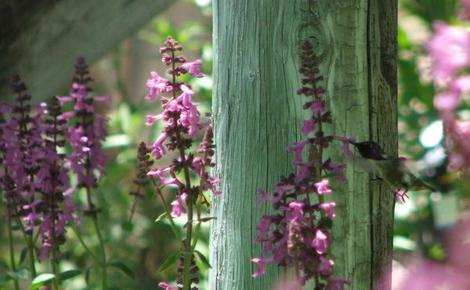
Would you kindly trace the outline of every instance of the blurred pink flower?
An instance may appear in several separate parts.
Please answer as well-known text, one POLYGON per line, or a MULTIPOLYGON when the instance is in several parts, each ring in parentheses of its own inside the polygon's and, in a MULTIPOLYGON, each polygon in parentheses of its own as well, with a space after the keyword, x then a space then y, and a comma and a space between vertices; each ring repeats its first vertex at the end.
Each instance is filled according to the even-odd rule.
POLYGON ((187 63, 182 64, 181 67, 187 71, 192 75, 199 78, 201 78, 205 75, 200 71, 200 66, 202 65, 202 61, 200 59, 196 59, 195 61, 187 63))
POLYGON ((435 22, 433 27, 434 27, 435 34, 429 42, 427 46, 429 53, 431 57, 432 67, 431 69, 433 78, 437 81, 446 83, 461 69, 469 65, 470 63, 470 30, 466 29, 447 25, 442 22, 435 22))

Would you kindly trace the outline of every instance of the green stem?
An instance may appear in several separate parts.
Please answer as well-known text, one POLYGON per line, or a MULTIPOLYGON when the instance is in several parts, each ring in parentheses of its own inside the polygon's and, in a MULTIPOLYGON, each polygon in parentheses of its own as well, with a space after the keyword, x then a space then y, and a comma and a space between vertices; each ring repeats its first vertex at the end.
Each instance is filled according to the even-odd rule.
POLYGON ((101 261, 99 265, 102 270, 102 290, 106 290, 107 288, 107 273, 106 269, 107 265, 106 253, 105 249, 104 242, 101 232, 99 228, 97 219, 97 215, 95 211, 95 207, 92 201, 91 196, 90 188, 86 186, 86 193, 87 197, 88 205, 91 211, 92 211, 91 216, 93 223, 95 231, 97 235, 99 241, 99 245, 101 253, 101 261))
MULTIPOLYGON (((7 211, 8 219, 7 225, 8 229, 9 248, 10 252, 10 259, 12 271, 15 272, 17 271, 16 266, 14 250, 13 239, 13 232, 11 222, 11 209, 10 211, 9 206, 7 203, 8 213, 7 211)), ((14 279, 15 290, 19 290, 19 284, 18 280, 14 279)))
POLYGON ((90 249, 86 244, 83 239, 83 238, 79 232, 75 227, 76 226, 72 226, 71 228, 73 232, 74 232, 78 239, 80 243, 84 248, 90 256, 91 256, 95 263, 99 265, 101 263, 96 256, 90 249))
POLYGON ((96 215, 93 215, 93 222, 96 233, 98 237, 101 253, 101 258, 102 278, 102 289, 105 290, 107 289, 107 269, 106 271, 107 263, 106 254, 103 237, 99 228, 97 220, 96 215))
MULTIPOLYGON (((192 237, 193 215, 193 201, 194 197, 191 191, 191 187, 189 171, 187 166, 185 165, 184 168, 185 183, 185 187, 188 191, 188 220, 186 228, 187 229, 186 233, 184 256, 183 279, 183 290, 190 290, 191 284, 190 270, 192 258, 192 237)), ((185 155, 184 150, 180 148, 180 155, 183 165, 186 164, 185 159, 185 155)))
POLYGON ((137 198, 135 195, 133 202, 130 213, 128 220, 129 225, 131 223, 136 209, 137 202, 137 198))
POLYGON ((22 233, 25 240, 25 242, 28 248, 29 259, 30 267, 30 277, 32 281, 36 276, 37 272, 36 271, 35 264, 34 247, 33 238, 29 235, 27 234, 23 224, 18 216, 18 213, 16 213, 16 219, 17 223, 20 228, 22 233))
POLYGON ((60 288, 60 280, 59 275, 57 270, 56 255, 55 253, 56 251, 54 248, 51 261, 52 271, 54 275, 53 284, 53 289, 55 290, 59 290, 60 288))
POLYGON ((171 215, 171 211, 162 193, 160 188, 157 184, 154 178, 151 178, 152 182, 156 189, 157 193, 160 197, 162 201, 166 215, 170 223, 171 228, 177 239, 180 240, 181 238, 181 236, 177 227, 175 223, 174 222, 173 218, 171 215))

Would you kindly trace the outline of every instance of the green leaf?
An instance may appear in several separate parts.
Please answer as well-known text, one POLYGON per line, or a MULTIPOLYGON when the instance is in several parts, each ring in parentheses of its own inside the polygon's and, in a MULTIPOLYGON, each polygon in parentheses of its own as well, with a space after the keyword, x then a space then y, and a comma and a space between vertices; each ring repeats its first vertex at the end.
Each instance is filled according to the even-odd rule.
POLYGON ((83 273, 82 272, 82 271, 74 269, 70 269, 72 270, 69 270, 59 273, 59 279, 62 281, 64 281, 75 277, 83 273))
POLYGON ((90 280, 90 275, 92 267, 91 267, 87 269, 85 273, 85 281, 88 286, 90 283, 89 284, 90 280))
POLYGON ((11 271, 9 271, 6 273, 9 278, 16 280, 27 280, 28 278, 28 270, 24 268, 22 269, 20 269, 15 272, 11 271))
POLYGON ((167 217, 167 213, 165 212, 163 213, 153 222, 157 223, 161 221, 165 218, 167 217))
POLYGON ((45 273, 39 275, 33 279, 32 284, 30 290, 36 290, 45 285, 47 285, 51 283, 55 277, 55 275, 50 273, 45 273))
POLYGON ((125 274, 131 278, 134 278, 135 276, 133 271, 126 265, 122 262, 116 261, 117 262, 112 262, 108 264, 109 266, 114 267, 120 270, 125 274))
POLYGON ((205 265, 209 268, 212 268, 206 257, 201 253, 199 251, 195 250, 194 252, 195 252, 197 258, 205 265))
POLYGON ((161 266, 160 266, 158 271, 160 272, 164 272, 169 269, 172 265, 174 265, 180 256, 180 252, 178 251, 177 251, 166 259, 161 266))
POLYGON ((22 265, 25 260, 26 257, 29 249, 27 248, 29 247, 24 247, 21 251, 20 256, 19 265, 22 265))

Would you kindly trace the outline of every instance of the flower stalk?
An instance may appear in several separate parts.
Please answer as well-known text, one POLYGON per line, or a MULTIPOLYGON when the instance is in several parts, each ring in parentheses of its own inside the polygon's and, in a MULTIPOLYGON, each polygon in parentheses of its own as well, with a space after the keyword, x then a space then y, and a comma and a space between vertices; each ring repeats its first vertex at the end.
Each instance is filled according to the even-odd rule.
POLYGON ((333 162, 330 158, 325 159, 324 152, 334 140, 342 141, 345 154, 350 154, 348 144, 351 138, 330 135, 326 135, 324 125, 332 123, 332 114, 326 108, 324 97, 325 91, 319 84, 323 80, 318 67, 318 62, 312 46, 308 41, 302 45, 301 60, 302 87, 297 91, 297 95, 302 95, 307 98, 304 108, 310 113, 310 117, 304 121, 301 131, 306 137, 288 148, 294 155, 293 163, 296 168, 296 173, 281 177, 280 181, 275 187, 274 193, 270 194, 260 189, 260 202, 271 202, 275 213, 263 216, 257 228, 259 232, 255 241, 261 244, 264 257, 256 257, 251 260, 259 267, 252 277, 258 277, 264 274, 268 263, 273 263, 279 266, 292 269, 296 280, 302 288, 309 279, 315 281, 315 290, 332 289, 342 289, 350 282, 332 277, 334 261, 329 257, 330 247, 332 241, 331 226, 335 215, 334 211, 335 203, 326 201, 326 196, 331 195, 333 191, 330 186, 330 179, 345 181, 344 169, 345 165, 333 162), (308 159, 304 159, 304 153, 307 149, 308 159))
POLYGON ((204 77, 200 70, 201 60, 187 62, 186 58, 181 55, 182 47, 173 38, 168 38, 160 49, 163 63, 169 67, 170 80, 160 76, 157 72, 151 72, 151 78, 146 82, 149 89, 146 99, 150 101, 160 99, 163 110, 159 115, 148 115, 146 125, 151 125, 158 121, 162 121, 164 129, 160 135, 151 147, 151 153, 156 159, 160 159, 170 151, 174 152, 175 159, 169 166, 152 170, 147 173, 152 179, 156 178, 159 182, 154 181, 157 193, 160 197, 171 225, 178 237, 178 232, 172 219, 182 216, 185 212, 186 221, 184 225, 185 235, 182 244, 181 254, 177 271, 179 275, 177 281, 178 287, 174 287, 164 281, 158 285, 164 289, 181 289, 185 290, 198 289, 195 285, 199 282, 198 274, 199 270, 195 263, 195 254, 200 228, 203 207, 208 204, 203 192, 210 190, 214 194, 220 194, 216 187, 219 181, 208 174, 207 169, 215 165, 211 162, 213 154, 212 133, 210 122, 205 123, 201 122, 200 115, 196 105, 192 100, 194 93, 189 84, 179 81, 180 76, 188 73, 196 77, 204 77), (171 203, 171 213, 161 190, 168 186, 178 187, 177 198, 171 203), (191 152, 191 146, 200 131, 204 132, 203 141, 196 153, 191 152), (198 184, 193 181, 199 180, 198 184))

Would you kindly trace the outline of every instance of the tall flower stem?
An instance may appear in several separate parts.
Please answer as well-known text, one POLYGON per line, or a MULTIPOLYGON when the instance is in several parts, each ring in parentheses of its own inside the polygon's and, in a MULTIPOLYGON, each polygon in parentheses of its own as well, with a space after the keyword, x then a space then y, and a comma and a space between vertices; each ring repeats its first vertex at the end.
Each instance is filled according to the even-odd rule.
POLYGON ((91 216, 94 227, 96 233, 98 238, 101 255, 100 267, 102 270, 102 289, 105 290, 107 289, 107 269, 106 271, 107 265, 106 251, 105 249, 104 240, 98 224, 97 215, 95 211, 95 207, 92 201, 91 196, 91 191, 89 187, 87 185, 86 189, 86 193, 87 197, 88 205, 91 211, 92 211, 91 216))
POLYGON ((83 238, 78 230, 73 226, 71 228, 73 232, 74 232, 78 239, 80 243, 86 251, 92 258, 96 264, 100 264, 101 263, 94 253, 93 253, 83 239, 83 238))
POLYGON ((174 222, 173 218, 171 215, 171 211, 165 199, 161 190, 157 184, 154 178, 151 178, 152 182, 156 189, 157 193, 160 197, 162 201, 163 206, 167 216, 170 223, 170 225, 174 234, 177 239, 181 239, 180 234, 176 225, 174 222))
MULTIPOLYGON (((10 258, 11 268, 13 272, 17 272, 16 266, 14 250, 13 241, 13 234, 10 208, 7 206, 8 210, 7 208, 8 213, 7 214, 8 218, 7 225, 9 244, 10 258)), ((14 279, 15 290, 19 290, 19 284, 18 280, 14 279)))
POLYGON ((26 231, 17 211, 16 212, 16 221, 23 235, 26 244, 28 248, 28 252, 30 267, 30 277, 32 281, 35 278, 37 274, 35 266, 35 255, 34 253, 35 249, 34 244, 33 237, 29 235, 26 231))

